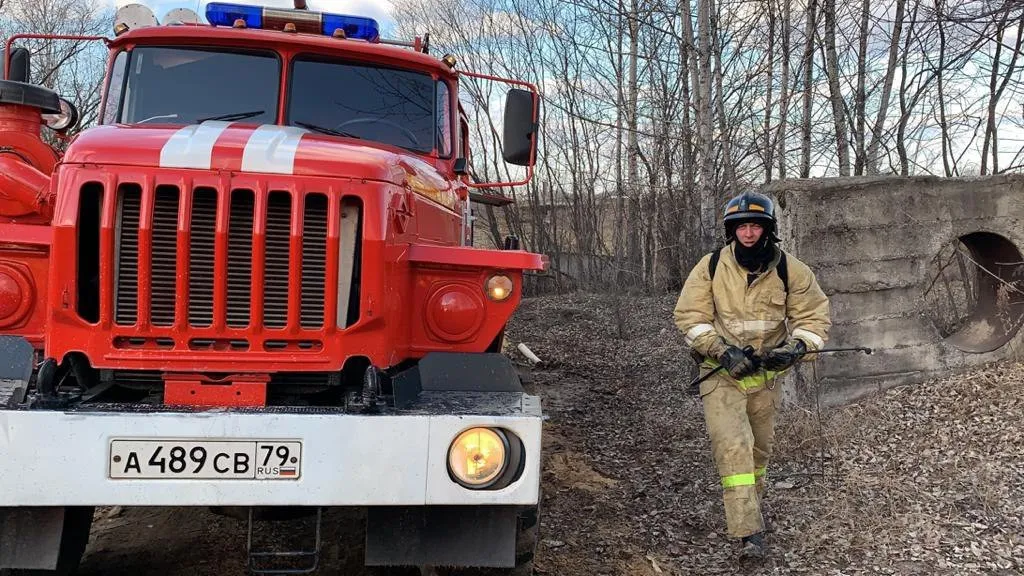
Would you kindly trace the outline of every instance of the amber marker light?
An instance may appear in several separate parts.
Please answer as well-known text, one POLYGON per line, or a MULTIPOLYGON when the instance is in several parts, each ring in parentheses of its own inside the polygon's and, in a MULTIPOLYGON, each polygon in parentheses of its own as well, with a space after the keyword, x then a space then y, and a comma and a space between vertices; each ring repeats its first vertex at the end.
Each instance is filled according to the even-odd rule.
POLYGON ((459 434, 450 446, 448 458, 449 468, 452 476, 459 484, 472 489, 484 489, 498 481, 506 469, 509 446, 508 440, 502 432, 488 428, 471 428, 459 434))
POLYGON ((500 302, 509 298, 512 294, 514 285, 511 279, 508 276, 501 274, 490 276, 487 281, 485 287, 485 291, 488 297, 493 301, 500 302))

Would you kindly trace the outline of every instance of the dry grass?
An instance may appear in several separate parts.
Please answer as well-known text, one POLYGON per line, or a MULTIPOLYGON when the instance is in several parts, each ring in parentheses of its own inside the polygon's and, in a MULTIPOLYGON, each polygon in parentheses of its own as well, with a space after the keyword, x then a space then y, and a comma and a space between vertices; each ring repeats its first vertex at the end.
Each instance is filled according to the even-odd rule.
POLYGON ((548 364, 533 371, 531 389, 543 397, 547 421, 542 537, 559 545, 542 545, 538 559, 539 573, 561 576, 646 574, 657 569, 666 574, 817 574, 841 576, 868 574, 1024 574, 1024 399, 1024 365, 1009 363, 985 367, 972 373, 887 392, 853 405, 820 413, 813 406, 788 408, 779 418, 776 456, 770 467, 771 486, 767 502, 771 529, 769 558, 758 568, 736 566, 736 543, 726 540, 720 491, 699 403, 685 394, 692 364, 670 319, 674 296, 630 299, 580 294, 527 301, 509 333, 514 342, 526 341, 548 364), (616 482, 600 482, 600 490, 591 489, 590 473, 616 482))
POLYGON ((817 460, 816 472, 824 472, 815 482, 797 490, 774 490, 775 515, 782 529, 778 541, 798 557, 819 566, 848 564, 843 573, 905 573, 917 564, 933 566, 937 573, 974 574, 1018 574, 1024 572, 1024 489, 1020 488, 1023 477, 1024 437, 1018 430, 1023 406, 1019 391, 1024 378, 1024 365, 1007 363, 989 366, 969 374, 893 390, 861 403, 823 414, 819 436, 816 414, 805 410, 790 411, 779 430, 779 460, 785 468, 817 460), (818 446, 825 448, 823 457, 817 454, 818 446))

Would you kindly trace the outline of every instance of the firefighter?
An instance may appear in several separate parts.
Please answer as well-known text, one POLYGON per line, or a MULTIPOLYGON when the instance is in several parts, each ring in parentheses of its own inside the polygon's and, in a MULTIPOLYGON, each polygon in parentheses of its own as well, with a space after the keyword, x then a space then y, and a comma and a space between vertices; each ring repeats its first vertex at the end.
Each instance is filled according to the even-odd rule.
POLYGON ((812 352, 823 348, 831 325, 829 303, 809 267, 777 246, 775 207, 771 199, 757 192, 745 192, 728 201, 723 217, 727 245, 701 259, 688 276, 674 310, 674 321, 695 355, 701 357, 701 376, 720 366, 724 368, 701 384, 700 393, 715 461, 721 479, 729 536, 741 539, 741 558, 763 558, 765 526, 760 505, 765 490, 766 472, 773 446, 775 417, 780 391, 775 378, 812 352))

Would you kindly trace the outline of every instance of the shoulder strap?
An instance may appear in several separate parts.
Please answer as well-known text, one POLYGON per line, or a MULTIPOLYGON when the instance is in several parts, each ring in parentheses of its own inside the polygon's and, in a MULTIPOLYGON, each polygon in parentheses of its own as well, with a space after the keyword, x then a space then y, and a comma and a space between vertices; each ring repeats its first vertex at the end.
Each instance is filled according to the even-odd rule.
POLYGON ((714 250, 711 254, 709 265, 709 275, 711 280, 713 280, 715 275, 716 269, 719 262, 721 250, 714 250))
POLYGON ((783 284, 785 293, 788 294, 789 287, 788 284, 788 266, 786 254, 785 252, 780 250, 781 254, 780 259, 777 265, 777 272, 783 284))

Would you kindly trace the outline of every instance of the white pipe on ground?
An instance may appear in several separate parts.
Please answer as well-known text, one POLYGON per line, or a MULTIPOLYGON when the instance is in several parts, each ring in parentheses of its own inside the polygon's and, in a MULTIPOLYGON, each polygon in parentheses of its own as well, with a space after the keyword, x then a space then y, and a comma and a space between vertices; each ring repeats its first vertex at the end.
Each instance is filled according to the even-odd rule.
POLYGON ((529 349, 525 343, 519 343, 517 347, 520 353, 522 353, 532 365, 536 365, 542 363, 542 360, 538 357, 529 349))

